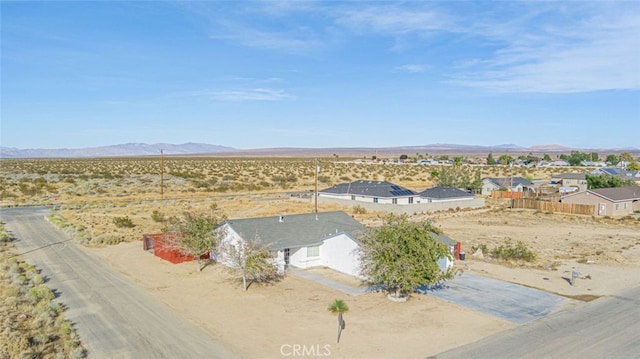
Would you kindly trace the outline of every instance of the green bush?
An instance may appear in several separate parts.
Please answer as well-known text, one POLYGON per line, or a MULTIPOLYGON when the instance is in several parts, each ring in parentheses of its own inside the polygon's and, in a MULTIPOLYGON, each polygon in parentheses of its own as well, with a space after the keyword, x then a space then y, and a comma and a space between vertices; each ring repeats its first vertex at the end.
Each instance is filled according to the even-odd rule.
POLYGON ((495 248, 491 252, 492 256, 497 259, 504 260, 522 260, 528 262, 532 262, 536 257, 535 253, 529 249, 525 243, 521 241, 519 241, 514 245, 511 240, 512 239, 507 239, 506 243, 495 248))
POLYGON ((155 222, 165 222, 166 220, 166 219, 165 215, 161 212, 157 210, 154 210, 151 215, 151 219, 155 222))
POLYGON ((126 217, 117 217, 113 218, 113 223, 119 228, 132 228, 135 226, 132 221, 128 216, 124 216, 126 217))

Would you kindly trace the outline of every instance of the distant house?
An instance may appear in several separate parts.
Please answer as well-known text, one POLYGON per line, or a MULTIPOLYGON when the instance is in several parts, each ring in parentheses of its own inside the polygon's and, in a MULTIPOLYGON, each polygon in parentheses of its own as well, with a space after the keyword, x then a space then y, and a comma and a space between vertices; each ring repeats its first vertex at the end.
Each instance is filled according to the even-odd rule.
POLYGON ((606 167, 604 168, 599 168, 591 173, 597 175, 602 175, 602 174, 614 176, 619 178, 623 180, 633 180, 636 184, 640 185, 640 171, 628 171, 624 169, 620 168, 612 167, 606 167))
POLYGON ((503 178, 486 178, 482 179, 482 184, 481 195, 491 195, 492 191, 497 190, 504 190, 512 192, 526 192, 534 190, 534 184, 526 179, 522 177, 507 177, 503 178))
MULTIPOLYGON (((243 241, 258 241, 275 255, 277 265, 281 274, 289 266, 304 268, 321 266, 354 276, 359 276, 359 267, 357 235, 365 230, 364 226, 343 211, 277 216, 256 218, 227 220, 221 228, 225 233, 222 241, 223 245, 233 245, 243 241)), ((216 259, 222 263, 230 264, 223 251, 216 259)))
POLYGON ((413 191, 408 189, 386 181, 359 180, 349 183, 343 183, 317 192, 319 197, 374 203, 389 204, 412 204, 417 194, 413 191))
POLYGON ((453 201, 461 203, 461 204, 466 201, 475 199, 475 196, 471 193, 461 190, 457 188, 443 187, 433 187, 435 188, 430 188, 418 193, 419 200, 418 203, 422 203, 426 202, 429 203, 438 202, 453 201))
POLYGON ((576 204, 595 205, 595 211, 594 215, 615 217, 628 215, 640 210, 640 187, 636 186, 628 186, 626 187, 604 188, 584 191, 564 196, 561 200, 562 203, 576 204))
POLYGON ((333 203, 346 206, 359 206, 368 211, 382 211, 399 214, 409 214, 419 212, 430 212, 466 208, 476 208, 484 206, 484 198, 477 198, 472 194, 453 188, 446 189, 438 188, 429 189, 419 194, 414 191, 386 181, 359 180, 349 183, 343 183, 318 191, 318 202, 323 203, 333 203))
POLYGON ((564 173, 562 174, 553 175, 551 179, 551 183, 556 185, 558 189, 561 194, 576 192, 587 191, 587 182, 585 173, 564 173))

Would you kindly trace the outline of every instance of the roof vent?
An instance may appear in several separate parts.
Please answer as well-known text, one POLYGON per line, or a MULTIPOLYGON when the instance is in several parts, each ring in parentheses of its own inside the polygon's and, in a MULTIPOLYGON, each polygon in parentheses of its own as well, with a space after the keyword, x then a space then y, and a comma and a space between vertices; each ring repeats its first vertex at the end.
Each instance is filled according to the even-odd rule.
POLYGON ((284 222, 284 217, 285 216, 281 215, 279 217, 279 222, 284 222))

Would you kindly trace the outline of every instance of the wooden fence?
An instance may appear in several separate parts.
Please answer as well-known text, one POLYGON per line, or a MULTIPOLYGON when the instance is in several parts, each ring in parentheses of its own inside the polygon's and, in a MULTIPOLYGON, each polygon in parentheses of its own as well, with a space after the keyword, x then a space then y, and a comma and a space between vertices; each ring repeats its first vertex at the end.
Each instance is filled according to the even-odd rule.
POLYGON ((530 198, 534 198, 536 197, 536 193, 532 192, 515 192, 507 191, 493 190, 491 193, 491 198, 496 199, 511 199, 530 198))
POLYGON ((586 215, 595 215, 595 205, 590 205, 572 204, 553 202, 541 201, 533 199, 513 199, 513 208, 533 209, 545 212, 556 212, 586 215))

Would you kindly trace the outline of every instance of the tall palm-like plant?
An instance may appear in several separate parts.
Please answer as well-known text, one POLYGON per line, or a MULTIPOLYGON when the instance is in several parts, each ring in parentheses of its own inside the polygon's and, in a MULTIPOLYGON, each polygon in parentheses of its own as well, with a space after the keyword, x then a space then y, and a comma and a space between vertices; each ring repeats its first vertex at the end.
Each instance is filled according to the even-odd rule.
POLYGON ((345 322, 343 318, 343 313, 346 313, 349 309, 345 302, 341 299, 335 299, 334 302, 329 305, 328 310, 334 314, 338 314, 338 321, 337 342, 339 343, 341 332, 345 327, 345 322))

